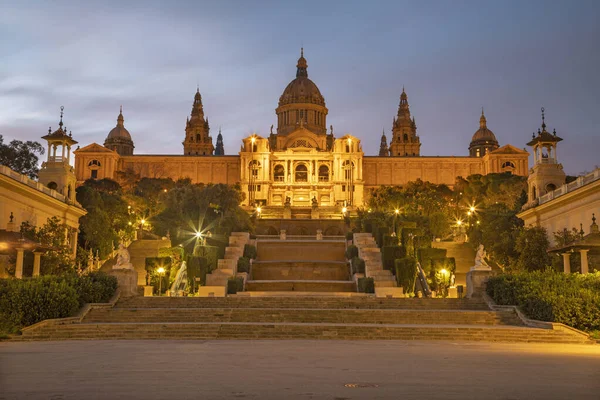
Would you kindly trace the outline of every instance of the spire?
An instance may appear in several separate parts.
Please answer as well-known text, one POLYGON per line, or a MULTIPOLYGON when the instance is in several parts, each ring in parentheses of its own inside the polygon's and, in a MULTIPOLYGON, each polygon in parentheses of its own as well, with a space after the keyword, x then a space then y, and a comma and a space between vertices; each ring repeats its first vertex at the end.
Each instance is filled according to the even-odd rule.
POLYGON ((542 126, 542 132, 546 131, 545 116, 545 111, 544 107, 541 108, 542 118, 542 123, 541 128, 542 126))
POLYGON ((400 98, 400 107, 404 106, 408 106, 407 95, 405 91, 404 85, 402 91, 400 98))
POLYGON ((307 70, 307 62, 305 58, 304 59, 303 48, 302 46, 301 51, 301 55, 299 59, 298 58, 297 68, 297 72, 296 77, 308 77, 307 70))
POLYGON ((214 155, 217 156, 222 156, 225 154, 224 151, 223 138, 221 132, 221 127, 219 127, 219 133, 218 133, 216 145, 214 155))
POLYGON ((59 130, 61 130, 63 126, 63 118, 64 106, 61 106, 60 108, 61 112, 60 110, 60 115, 59 130))
POLYGON ((590 233, 593 234, 598 234, 599 232, 599 228, 596 222, 596 218, 594 212, 592 215, 592 224, 590 227, 590 233))
POLYGON ((486 122, 486 118, 484 114, 484 110, 482 106, 482 110, 480 120, 480 129, 487 129, 486 122))
POLYGON ((124 124, 124 118, 122 112, 122 104, 120 107, 120 112, 117 119, 117 126, 123 126, 124 124))
POLYGON ((381 141, 380 145, 379 156, 389 156, 389 149, 387 143, 387 139, 385 134, 385 130, 383 130, 382 133, 381 141))

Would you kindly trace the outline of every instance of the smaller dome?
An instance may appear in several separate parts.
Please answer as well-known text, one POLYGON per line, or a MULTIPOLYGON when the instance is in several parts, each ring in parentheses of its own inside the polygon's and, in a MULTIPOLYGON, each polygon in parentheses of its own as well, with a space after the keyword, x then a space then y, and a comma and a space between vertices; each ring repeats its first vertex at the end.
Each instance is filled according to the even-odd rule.
POLYGON ((120 113, 117 119, 117 123, 116 127, 112 129, 109 133, 107 137, 107 139, 123 138, 131 140, 131 136, 127 129, 124 126, 124 119, 122 113, 122 109, 121 107, 120 113))
POLYGON ((494 133, 487 128, 487 122, 482 108, 482 113, 480 119, 480 128, 476 131, 471 140, 472 144, 475 142, 483 144, 487 142, 492 143, 497 145, 498 143, 494 133))

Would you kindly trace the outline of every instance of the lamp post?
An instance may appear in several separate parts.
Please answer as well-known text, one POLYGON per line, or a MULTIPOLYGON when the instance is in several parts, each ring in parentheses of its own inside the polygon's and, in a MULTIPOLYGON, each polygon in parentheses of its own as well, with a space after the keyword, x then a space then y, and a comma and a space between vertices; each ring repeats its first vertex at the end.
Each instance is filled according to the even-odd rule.
POLYGON ((141 219, 140 224, 140 240, 143 239, 143 235, 144 225, 146 221, 144 220, 146 219, 141 219))
POLYGON ((393 236, 396 237, 397 235, 397 218, 400 213, 400 211, 399 209, 395 209, 394 212, 394 218, 393 225, 394 223, 393 232, 393 236))
POLYGON ((162 290, 162 277, 163 277, 165 273, 165 269, 164 267, 160 267, 157 269, 157 273, 159 277, 159 291, 158 295, 161 296, 162 290))

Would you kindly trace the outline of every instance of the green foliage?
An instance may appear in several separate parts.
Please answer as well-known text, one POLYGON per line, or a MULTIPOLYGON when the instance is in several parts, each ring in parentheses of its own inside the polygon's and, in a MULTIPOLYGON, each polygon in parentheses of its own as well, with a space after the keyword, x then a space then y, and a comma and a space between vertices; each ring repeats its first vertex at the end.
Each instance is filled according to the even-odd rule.
POLYGON ((26 222, 22 223, 21 230, 23 236, 29 239, 51 248, 42 255, 40 263, 40 273, 44 275, 59 274, 69 272, 74 272, 74 264, 71 255, 72 250, 71 245, 66 242, 65 237, 65 229, 70 233, 70 229, 67 225, 62 223, 57 216, 48 219, 42 227, 37 228, 26 222))
POLYGON ((353 240, 353 236, 354 232, 350 231, 346 233, 346 239, 347 241, 351 241, 353 240))
POLYGON ((429 220, 429 230, 431 234, 434 238, 443 238, 447 236, 450 232, 450 219, 448 213, 439 212, 435 212, 430 215, 429 220))
POLYGON ((379 226, 377 230, 377 232, 375 238, 377 245, 380 247, 384 246, 384 237, 389 235, 389 228, 385 226, 379 226))
POLYGON ((355 257, 351 259, 352 274, 361 273, 359 274, 364 274, 365 272, 365 261, 359 257, 355 257))
POLYGON ((487 284, 487 292, 497 304, 519 306, 528 317, 542 321, 559 322, 586 331, 600 330, 600 273, 590 274, 584 276, 577 274, 566 274, 549 271, 535 271, 533 272, 522 272, 491 277, 487 284))
POLYGON ((102 273, 94 273, 87 276, 66 275, 60 276, 43 276, 35 278, 18 280, 14 279, 6 279, 0 280, 0 324, 5 330, 8 326, 13 332, 24 326, 28 326, 46 319, 62 318, 74 315, 81 306, 85 303, 107 302, 115 293, 117 286, 116 278, 102 273))
POLYGON ((145 268, 150 276, 150 284, 164 292, 168 289, 170 284, 175 277, 178 268, 172 268, 172 258, 167 256, 168 257, 147 257, 145 260, 145 268), (163 267, 165 269, 165 273, 161 275, 157 271, 159 267, 163 267))
POLYGON ((250 259, 244 256, 239 258, 237 264, 237 272, 242 272, 249 273, 250 271, 250 259))
POLYGON ((519 254, 516 264, 517 269, 524 271, 544 270, 551 265, 551 261, 550 256, 547 252, 549 246, 549 242, 545 229, 540 227, 527 227, 520 231, 516 241, 516 250, 519 254))
POLYGON ((358 252, 358 247, 354 245, 348 245, 346 249, 345 254, 346 259, 351 260, 359 255, 358 252))
POLYGON ((256 259, 257 254, 257 250, 255 246, 250 244, 245 244, 244 249, 243 256, 249 259, 256 259))
POLYGON ((199 257, 203 257, 206 259, 209 266, 212 270, 218 267, 219 251, 219 247, 213 246, 205 245, 207 246, 196 246, 194 249, 193 255, 199 257))
POLYGON ((439 264, 445 260, 447 251, 446 249, 428 248, 422 248, 417 251, 419 261, 426 275, 430 276, 433 270, 440 269, 439 264), (438 266, 438 268, 435 267, 438 266))
POLYGON ((235 294, 238 292, 242 292, 243 288, 244 282, 242 277, 232 277, 228 279, 227 284, 227 294, 235 294))
POLYGON ((381 250, 383 268, 387 270, 394 271, 395 269, 395 260, 400 259, 406 257, 406 251, 405 247, 401 246, 384 246, 381 250))
POLYGON ((369 277, 358 278, 357 284, 358 288, 358 292, 365 293, 375 293, 375 289, 374 282, 373 278, 369 277))
POLYGON ((38 142, 28 141, 24 142, 19 140, 13 140, 8 144, 4 144, 3 136, 0 134, 0 165, 4 165, 21 174, 26 175, 32 179, 37 179, 39 168, 38 166, 39 162, 38 154, 43 155, 45 151, 42 145, 38 142))
POLYGON ((385 235, 383 238, 383 246, 397 246, 401 243, 399 243, 399 238, 396 236, 389 235, 385 235))
POLYGON ((417 275, 417 263, 415 259, 411 257, 406 257, 395 260, 395 267, 397 284, 404 289, 404 294, 413 293, 414 291, 415 282, 417 275))
POLYGON ((206 275, 212 271, 206 258, 205 257, 189 256, 187 260, 188 275, 188 279, 190 279, 190 270, 194 273, 194 278, 199 277, 200 279, 200 285, 206 285, 206 275))

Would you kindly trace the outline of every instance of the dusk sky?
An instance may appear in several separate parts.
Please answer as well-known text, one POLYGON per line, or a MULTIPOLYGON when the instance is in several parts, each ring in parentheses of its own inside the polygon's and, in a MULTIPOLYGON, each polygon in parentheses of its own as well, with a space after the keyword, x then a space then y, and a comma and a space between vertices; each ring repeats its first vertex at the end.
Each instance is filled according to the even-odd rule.
POLYGON ((64 122, 82 147, 93 142, 102 144, 109 131, 115 126, 120 104, 137 154, 182 154, 186 118, 190 113, 197 84, 200 89, 214 142, 221 125, 226 154, 237 154, 242 138, 254 132, 267 137, 271 124, 277 125, 274 109, 284 88, 295 76, 300 47, 304 45, 309 77, 319 86, 329 110, 326 126, 333 125, 336 137, 349 133, 361 138, 365 155, 377 155, 382 130, 391 138, 391 128, 404 84, 422 143, 421 155, 467 155, 472 134, 478 129, 482 105, 489 125, 500 143, 523 148, 541 124, 540 107, 546 108, 546 124, 565 140, 559 144, 558 157, 569 175, 593 170, 600 162, 600 1, 335 1, 65 1, 0 1, 0 134, 7 139, 38 140, 50 127, 57 129, 60 105, 65 107, 64 122))

